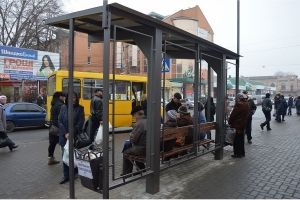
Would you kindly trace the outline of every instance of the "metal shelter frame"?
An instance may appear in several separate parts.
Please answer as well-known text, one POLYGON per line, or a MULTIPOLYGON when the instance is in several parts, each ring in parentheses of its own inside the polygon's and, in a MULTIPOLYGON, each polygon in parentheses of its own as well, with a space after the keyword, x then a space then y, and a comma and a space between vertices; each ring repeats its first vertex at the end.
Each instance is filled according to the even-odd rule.
MULTIPOLYGON (((97 7, 52 18, 45 20, 45 24, 69 30, 69 78, 70 82, 68 92, 73 93, 73 86, 72 81, 74 74, 74 32, 76 31, 88 34, 88 38, 89 42, 103 42, 103 106, 103 151, 103 198, 109 198, 109 190, 137 179, 133 179, 119 184, 109 185, 109 128, 108 124, 109 114, 109 89, 110 57, 111 54, 110 43, 118 41, 127 43, 137 45, 148 59, 148 95, 147 138, 146 167, 150 169, 146 176, 146 192, 153 194, 159 192, 160 184, 160 152, 159 148, 160 142, 160 114, 161 100, 160 93, 156 92, 161 90, 161 68, 162 56, 169 58, 188 59, 195 59, 195 80, 194 84, 198 86, 199 82, 199 67, 203 58, 214 70, 218 75, 217 88, 218 86, 217 99, 216 142, 222 146, 215 151, 215 159, 219 160, 223 158, 223 146, 222 142, 223 138, 222 134, 224 117, 224 105, 226 85, 226 60, 234 60, 238 63, 240 56, 235 53, 213 43, 164 22, 158 20, 132 9, 116 3, 108 4, 107 0, 103 0, 103 6, 97 7)), ((74 148, 72 144, 74 139, 72 123, 71 124, 73 111, 72 100, 72 95, 69 95, 68 115, 70 120, 69 127, 70 152, 72 152, 74 148)), ((73 154, 70 154, 70 198, 75 198, 75 194, 73 174, 74 160, 73 154)), ((195 91, 195 112, 198 108, 198 90, 195 91)), ((194 138, 197 131, 196 126, 198 120, 195 116, 194 123, 194 138)), ((113 63, 113 68, 115 67, 115 63, 113 63)), ((115 52, 115 44, 113 50, 115 52)))

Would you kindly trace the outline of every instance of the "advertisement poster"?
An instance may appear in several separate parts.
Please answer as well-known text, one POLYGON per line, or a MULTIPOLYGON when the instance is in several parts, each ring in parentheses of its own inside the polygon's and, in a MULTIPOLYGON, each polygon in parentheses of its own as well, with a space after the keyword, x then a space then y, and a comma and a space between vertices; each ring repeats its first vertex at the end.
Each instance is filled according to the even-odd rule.
POLYGON ((10 79, 24 80, 47 80, 48 76, 54 71, 58 70, 60 67, 60 58, 58 53, 54 53, 42 51, 39 51, 28 49, 11 47, 7 46, 0 46, 0 73, 10 75, 10 79))

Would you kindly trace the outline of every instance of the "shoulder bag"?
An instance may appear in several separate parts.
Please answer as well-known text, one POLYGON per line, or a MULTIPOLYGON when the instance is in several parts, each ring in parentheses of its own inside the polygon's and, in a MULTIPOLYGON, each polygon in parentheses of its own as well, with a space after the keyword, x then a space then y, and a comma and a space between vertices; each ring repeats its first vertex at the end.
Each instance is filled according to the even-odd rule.
POLYGON ((51 134, 56 135, 54 136, 59 136, 60 131, 59 128, 52 124, 50 127, 49 132, 51 134))

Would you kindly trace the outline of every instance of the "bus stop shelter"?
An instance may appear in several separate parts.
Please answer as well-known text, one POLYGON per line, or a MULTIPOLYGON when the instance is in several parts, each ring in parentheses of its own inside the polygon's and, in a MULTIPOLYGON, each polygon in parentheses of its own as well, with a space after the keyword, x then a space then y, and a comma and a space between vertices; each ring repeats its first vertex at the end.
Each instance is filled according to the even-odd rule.
MULTIPOLYGON (((239 55, 222 47, 183 30, 124 6, 117 3, 108 4, 107 0, 103 0, 103 6, 97 7, 52 18, 45 20, 45 24, 69 30, 69 80, 73 80, 74 64, 74 32, 80 32, 88 34, 88 42, 103 43, 103 110, 104 123, 103 130, 103 198, 109 198, 109 190, 121 185, 125 183, 115 184, 109 184, 109 127, 108 123, 109 109, 109 73, 115 73, 115 56, 113 56, 113 64, 110 60, 110 56, 115 54, 115 45, 111 48, 111 43, 122 42, 135 45, 139 47, 146 57, 148 61, 148 92, 147 139, 146 168, 148 172, 146 178, 146 192, 153 194, 158 193, 160 186, 160 149, 154 147, 159 147, 160 143, 160 117, 161 97, 160 93, 161 87, 161 68, 162 58, 193 59, 195 68, 194 85, 201 85, 199 78, 199 70, 201 70, 201 60, 205 60, 208 64, 210 73, 211 68, 217 73, 217 90, 216 133, 215 142, 221 145, 215 151, 215 159, 219 160, 223 158, 223 149, 224 111, 227 79, 226 81, 226 72, 228 60, 232 60, 239 64, 239 55), (110 69, 110 64, 112 64, 112 69, 110 69)), ((73 119, 72 115, 73 111, 72 100, 69 98, 69 132, 73 133, 73 119)), ((70 198, 75 198, 74 177, 74 171, 70 170, 70 198)), ((198 111, 198 90, 195 90, 195 106, 194 110, 198 111)), ((73 168, 73 161, 74 157, 70 155, 70 169, 73 168)), ((73 93, 73 84, 69 84, 68 92, 73 93)), ((198 117, 199 116, 195 115, 194 122, 196 128, 198 117)), ((74 135, 70 134, 70 141, 73 141, 74 135)), ((74 148, 71 144, 70 149, 71 153, 74 148)), ((237 64, 236 69, 238 73, 239 68, 237 64)), ((210 86, 211 81, 207 80, 210 86)), ((72 94, 68 96, 72 99, 72 94)))

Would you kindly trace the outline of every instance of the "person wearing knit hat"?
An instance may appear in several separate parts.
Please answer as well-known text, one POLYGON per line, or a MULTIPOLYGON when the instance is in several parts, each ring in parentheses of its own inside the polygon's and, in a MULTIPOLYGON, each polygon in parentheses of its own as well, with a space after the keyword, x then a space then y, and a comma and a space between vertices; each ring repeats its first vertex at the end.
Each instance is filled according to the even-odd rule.
POLYGON ((1 143, 1 148, 4 147, 8 146, 10 150, 11 151, 16 148, 18 147, 18 145, 14 145, 16 144, 10 140, 7 135, 6 130, 6 115, 4 105, 6 104, 7 98, 5 95, 1 95, 0 98, 0 138, 3 139, 4 142, 1 143))
POLYGON ((175 121, 176 123, 177 111, 175 110, 169 110, 166 114, 166 115, 170 122, 171 121, 175 121))
POLYGON ((252 116, 256 111, 257 107, 254 102, 253 99, 252 95, 248 95, 248 100, 249 108, 247 121, 246 125, 246 129, 247 139, 249 144, 252 144, 252 138, 251 134, 252 130, 252 116))
MULTIPOLYGON (((177 119, 176 118, 177 124, 177 126, 180 127, 184 126, 193 125, 193 120, 189 112, 187 112, 187 107, 183 106, 180 106, 178 110, 177 119)), ((181 138, 177 138, 176 143, 177 146, 183 146, 185 143, 185 138, 183 137, 179 137, 181 138)))

